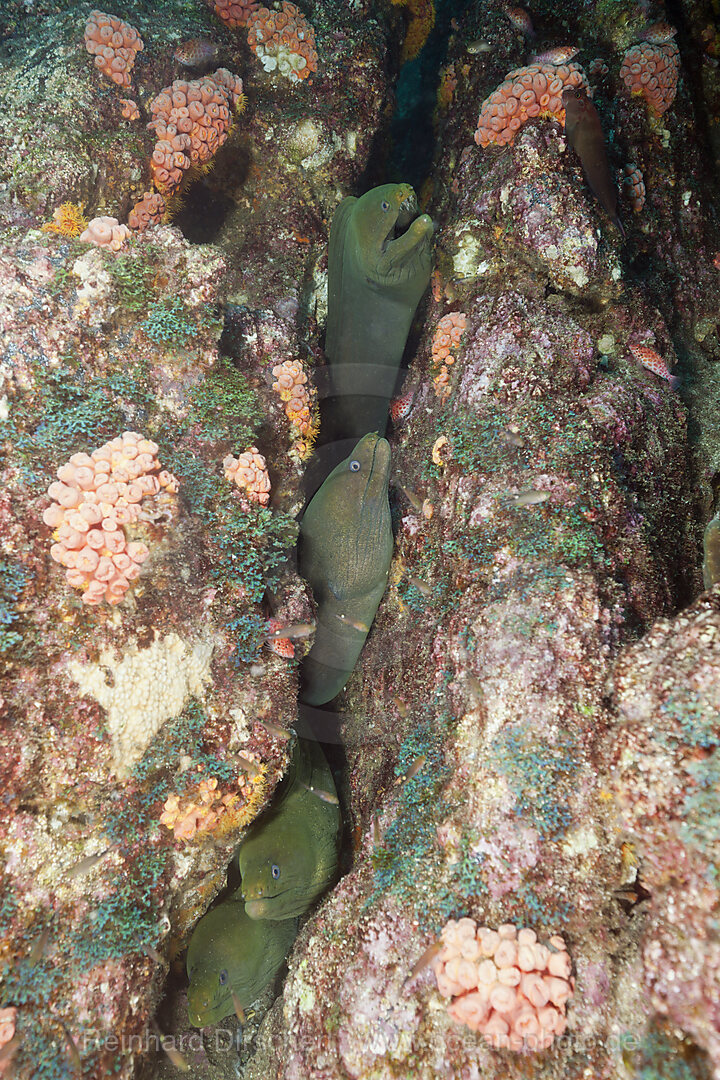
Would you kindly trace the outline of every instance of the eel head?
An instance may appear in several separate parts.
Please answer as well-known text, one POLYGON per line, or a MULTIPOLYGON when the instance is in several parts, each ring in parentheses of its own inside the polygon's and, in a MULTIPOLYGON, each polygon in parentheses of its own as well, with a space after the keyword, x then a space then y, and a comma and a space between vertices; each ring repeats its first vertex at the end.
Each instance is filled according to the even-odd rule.
POLYGON ((372 189, 360 197, 354 205, 351 224, 359 258, 367 279, 378 286, 402 286, 421 279, 424 292, 429 274, 433 225, 429 215, 418 216, 417 196, 409 184, 387 184, 372 189))

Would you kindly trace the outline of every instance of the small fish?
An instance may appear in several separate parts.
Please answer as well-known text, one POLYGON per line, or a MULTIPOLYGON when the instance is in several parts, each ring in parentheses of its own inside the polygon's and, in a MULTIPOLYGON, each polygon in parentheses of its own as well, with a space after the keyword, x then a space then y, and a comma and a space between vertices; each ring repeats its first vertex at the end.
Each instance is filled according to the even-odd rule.
POLYGON ((428 947, 413 966, 403 985, 403 989, 407 988, 415 978, 427 969, 433 962, 443 949, 443 942, 435 942, 428 947))
POLYGON ((151 1025, 158 1038, 161 1047, 173 1065, 182 1072, 186 1073, 190 1071, 190 1066, 182 1054, 173 1045, 173 1037, 163 1035, 154 1021, 151 1021, 151 1025))
POLYGON ((555 47, 534 55, 531 62, 540 64, 557 65, 567 63, 577 56, 580 50, 578 46, 574 45, 564 45, 555 47))
POLYGON ((267 640, 269 641, 281 638, 292 640, 301 640, 309 637, 315 630, 316 624, 314 623, 301 623, 282 625, 268 630, 267 640))
POLYGON ((235 1014, 240 1024, 244 1026, 246 1023, 246 1015, 239 998, 237 994, 233 988, 231 988, 231 995, 235 1014))
POLYGON ((31 950, 28 956, 28 960, 31 965, 35 965, 39 963, 44 956, 50 938, 52 925, 52 919, 43 930, 35 941, 31 950))
POLYGON ((237 755, 237 761, 241 769, 247 773, 252 779, 259 775, 260 771, 259 767, 255 762, 241 754, 237 755))
POLYGON ((339 800, 336 794, 332 792, 306 784, 301 780, 299 780, 300 785, 307 790, 315 795, 320 799, 325 802, 332 805, 339 805, 339 800))
POLYGON ((671 388, 676 389, 679 385, 679 379, 675 376, 671 374, 664 359, 653 349, 649 347, 640 345, 630 345, 629 348, 635 359, 639 361, 646 368, 669 382, 671 388))
POLYGON ((525 442, 518 432, 512 429, 502 432, 502 438, 508 445, 519 448, 523 448, 525 446, 525 442))
POLYGON ((530 16, 526 10, 520 7, 505 6, 504 12, 514 27, 522 33, 527 38, 531 40, 535 38, 535 33, 530 16))
POLYGON ((422 509, 422 502, 416 493, 410 489, 404 486, 401 486, 401 490, 415 511, 419 513, 422 509))
POLYGON ((59 1017, 58 1021, 63 1030, 68 1046, 69 1055, 74 1068, 78 1073, 82 1074, 83 1070, 82 1061, 77 1045, 69 1029, 59 1017))
POLYGON ((394 424, 398 423, 407 418, 411 410, 414 397, 414 391, 410 391, 390 401, 389 414, 394 424))
POLYGON ((92 870, 97 864, 103 860, 110 850, 109 846, 101 852, 85 857, 69 869, 65 875, 68 880, 73 880, 86 874, 92 870))
POLYGON ((478 702, 483 700, 483 688, 481 680, 477 678, 474 674, 466 670, 465 673, 465 680, 472 697, 478 702))
POLYGON ((513 505, 516 507, 523 507, 535 505, 545 502, 551 496, 549 491, 533 489, 526 489, 513 496, 513 505))
POLYGON ((472 55, 476 55, 491 52, 494 46, 482 39, 476 39, 465 45, 466 52, 472 55))
POLYGON ((369 631, 369 626, 360 620, 354 620, 344 614, 339 614, 335 613, 335 617, 344 623, 363 633, 367 634, 369 631))
POLYGON ((409 583, 419 591, 423 597, 428 598, 432 593, 432 588, 415 575, 408 577, 409 583))
POLYGON ((161 966, 165 967, 165 961, 161 954, 151 944, 143 944, 141 947, 141 951, 156 963, 161 966))
POLYGON ((408 782, 417 775, 426 763, 427 759, 425 755, 419 755, 412 762, 406 774, 396 779, 396 784, 400 784, 408 782))
POLYGON ((401 718, 405 718, 408 714, 409 710, 407 705, 399 696, 393 697, 393 703, 394 703, 401 718))
POLYGON ((259 718, 258 717, 258 722, 271 734, 279 738, 286 739, 290 739, 292 736, 292 732, 288 729, 276 724, 271 721, 259 718))
POLYGON ((382 832, 379 819, 379 813, 376 811, 373 815, 373 825, 372 829, 373 837, 373 842, 376 847, 380 846, 382 842, 382 832))
POLYGON ((638 39, 652 44, 659 45, 671 41, 677 32, 676 28, 663 21, 658 21, 648 27, 638 35, 638 39))
POLYGON ((603 130, 597 110, 584 89, 566 85, 562 93, 562 104, 565 111, 564 127, 568 142, 579 158, 587 183, 595 197, 607 213, 624 239, 625 232, 617 211, 617 191, 607 160, 603 130))
POLYGON ((183 66, 192 69, 196 69, 215 64, 219 54, 219 46, 207 38, 200 37, 186 40, 178 45, 173 55, 175 60, 183 66))

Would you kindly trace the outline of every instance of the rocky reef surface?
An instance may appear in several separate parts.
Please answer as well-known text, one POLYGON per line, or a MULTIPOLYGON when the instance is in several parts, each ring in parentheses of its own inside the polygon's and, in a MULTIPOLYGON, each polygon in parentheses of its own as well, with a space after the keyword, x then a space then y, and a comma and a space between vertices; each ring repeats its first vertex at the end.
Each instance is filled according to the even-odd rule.
MULTIPOLYGON (((297 719, 297 664, 306 642, 268 645, 268 621, 311 623, 313 601, 293 566, 302 478, 317 432, 328 225, 340 197, 362 190, 386 131, 401 24, 397 9, 319 2, 304 12, 316 31, 317 73, 297 84, 259 64, 241 28, 226 28, 203 2, 134 0, 112 10, 143 36, 129 87, 117 88, 95 67, 82 39, 89 3, 10 4, 1 70, 0 257, 0 771, 5 809, 0 826, 0 1066, 21 1078, 170 1076, 189 1063, 194 1075, 376 1080, 394 1077, 703 1078, 718 1075, 717 714, 720 614, 716 590, 702 596, 700 537, 717 495, 718 257, 704 131, 714 116, 713 68, 696 84, 686 62, 706 29, 702 7, 683 3, 676 94, 659 115, 619 77, 624 57, 648 27, 640 5, 600 1, 572 10, 541 0, 530 10, 542 48, 575 40, 600 115, 627 236, 625 244, 591 193, 557 116, 530 117, 504 148, 474 140, 481 103, 532 57, 526 36, 498 2, 458 14, 438 92, 435 162, 422 206, 438 224, 432 288, 411 339, 409 369, 392 430, 391 502, 396 540, 390 583, 359 665, 326 731, 345 753, 346 875, 301 928, 279 997, 268 991, 236 1045, 237 1021, 200 1036, 188 1025, 181 970, 190 929, 223 887, 232 850, 287 768, 287 735, 297 719), (448 921, 471 917, 480 927, 522 927, 565 943, 573 968, 566 1029, 544 1050, 497 1048, 482 1027, 454 1019, 435 979, 433 946, 448 921), (248 98, 212 163, 155 224, 111 249, 80 240, 80 221, 106 215, 123 222, 152 181, 151 99, 176 79, 195 79, 172 58, 181 40, 207 34, 248 98), (184 1066, 157 1050, 156 1030, 173 1032, 184 1066), (121 94, 137 103, 138 119, 124 118, 121 94), (652 370, 632 351, 652 349, 652 370)), ((422 5, 409 5, 408 30, 417 35, 422 5)))

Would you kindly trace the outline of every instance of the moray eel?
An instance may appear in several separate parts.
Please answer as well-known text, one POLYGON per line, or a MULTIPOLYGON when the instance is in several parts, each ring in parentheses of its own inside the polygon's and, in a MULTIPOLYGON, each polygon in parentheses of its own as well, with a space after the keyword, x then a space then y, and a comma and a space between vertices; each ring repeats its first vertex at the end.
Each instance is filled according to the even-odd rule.
POLYGON ((297 924, 295 919, 277 922, 258 922, 249 918, 237 892, 233 897, 217 906, 200 919, 193 932, 187 953, 187 970, 190 981, 188 993, 189 1020, 192 1025, 199 1027, 217 1023, 234 1012, 233 991, 243 1009, 247 1008, 274 979, 286 959, 296 935, 297 924))
POLYGON ((387 441, 372 432, 359 441, 350 456, 332 471, 307 506, 300 525, 301 546, 299 564, 301 574, 311 586, 318 610, 314 643, 302 666, 301 701, 308 705, 320 705, 329 701, 343 689, 355 666, 386 587, 393 547, 393 540, 388 495, 390 449, 387 441))
POLYGON ((429 215, 417 216, 417 198, 409 184, 388 184, 372 189, 359 198, 347 197, 338 205, 330 229, 328 282, 328 313, 325 350, 331 369, 331 387, 336 399, 331 410, 334 437, 358 438, 372 430, 384 435, 389 407, 413 315, 430 279, 433 225, 429 215))
POLYGON ((611 175, 606 155, 604 138, 599 116, 595 107, 587 97, 584 90, 568 87, 563 91, 562 101, 565 112, 565 129, 569 143, 579 158, 588 184, 595 197, 605 210, 624 238, 625 232, 617 212, 617 191, 611 175))
POLYGON ((716 516, 707 525, 704 532, 703 547, 704 551, 703 572, 704 588, 709 589, 720 581, 720 516, 716 516))
POLYGON ((338 868, 338 848, 341 819, 331 771, 317 742, 300 740, 297 745, 285 795, 252 825, 238 849, 238 862, 242 879, 241 891, 245 901, 245 912, 251 920, 285 920, 303 914, 336 877, 338 868))

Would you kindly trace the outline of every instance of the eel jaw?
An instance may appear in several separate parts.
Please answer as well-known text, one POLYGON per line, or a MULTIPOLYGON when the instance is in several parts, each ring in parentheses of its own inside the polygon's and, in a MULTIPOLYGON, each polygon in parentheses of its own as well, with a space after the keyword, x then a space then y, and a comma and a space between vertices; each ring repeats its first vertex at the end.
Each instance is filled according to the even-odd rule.
POLYGON ((398 205, 397 215, 395 221, 389 230, 383 242, 382 247, 383 253, 386 251, 388 244, 402 236, 406 231, 418 214, 418 204, 415 192, 411 191, 409 195, 398 205))

